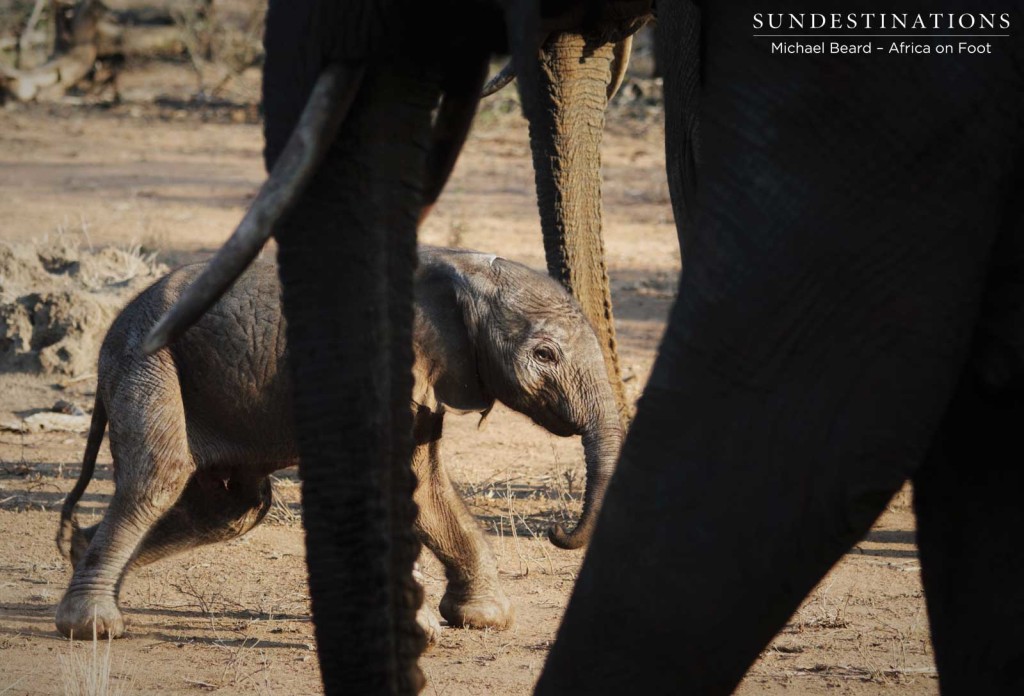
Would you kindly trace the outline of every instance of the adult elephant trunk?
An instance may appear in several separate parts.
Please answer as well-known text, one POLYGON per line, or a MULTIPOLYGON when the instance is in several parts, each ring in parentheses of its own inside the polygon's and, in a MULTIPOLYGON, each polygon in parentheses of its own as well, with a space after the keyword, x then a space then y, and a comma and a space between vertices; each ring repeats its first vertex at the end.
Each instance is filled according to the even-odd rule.
POLYGON ((551 528, 549 535, 553 545, 563 549, 577 549, 587 544, 591 538, 609 481, 615 468, 623 438, 623 430, 612 389, 604 379, 598 379, 595 389, 599 400, 599 407, 590 409, 582 435, 587 478, 583 509, 575 529, 568 533, 561 525, 551 528))
POLYGON ((626 400, 617 353, 609 283, 604 258, 600 171, 600 150, 615 47, 612 42, 592 43, 583 35, 572 33, 554 33, 540 50, 540 68, 524 99, 530 101, 530 139, 548 272, 565 285, 577 300, 597 333, 620 419, 624 425, 629 422, 630 410, 626 400))
MULTIPOLYGON (((311 602, 325 693, 416 693, 424 682, 415 661, 425 642, 415 622, 421 592, 410 576, 419 547, 411 531, 416 512, 410 500, 416 484, 409 465, 412 447, 408 402, 411 391, 412 272, 415 266, 416 225, 433 107, 437 102, 438 83, 397 60, 367 70, 349 114, 299 200, 275 228, 298 443, 311 602)), ((301 96, 283 103, 267 99, 267 164, 272 164, 290 130, 290 108, 301 96)), ((302 85, 268 50, 277 36, 269 29, 265 95, 302 85)))

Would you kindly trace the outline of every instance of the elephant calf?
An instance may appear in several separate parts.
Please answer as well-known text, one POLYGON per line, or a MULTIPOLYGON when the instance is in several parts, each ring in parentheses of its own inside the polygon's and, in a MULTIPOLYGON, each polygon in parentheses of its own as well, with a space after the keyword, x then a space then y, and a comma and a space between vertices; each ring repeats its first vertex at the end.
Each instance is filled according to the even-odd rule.
MULTIPOLYGON (((57 543, 74 567, 73 578, 55 613, 57 626, 64 635, 92 636, 94 616, 98 635, 119 636, 125 631, 117 594, 126 570, 202 544, 234 539, 258 525, 271 506, 270 473, 297 463, 279 282, 274 266, 257 264, 199 322, 171 346, 147 357, 140 347, 147 332, 203 268, 197 264, 171 272, 132 301, 114 321, 101 347, 97 395, 80 478, 64 503, 57 543), (104 431, 108 424, 116 488, 104 519, 92 528, 79 528, 72 512, 90 480, 104 431)), ((441 424, 446 411, 486 413, 497 399, 559 436, 582 435, 588 476, 584 508, 575 531, 551 530, 552 542, 564 548, 577 548, 588 540, 623 437, 598 340, 576 303, 557 282, 520 264, 474 252, 422 247, 416 276, 414 424, 419 537, 445 566, 448 584, 439 611, 451 625, 502 628, 512 624, 512 607, 499 585, 495 560, 479 528, 452 485, 440 456, 441 424)))

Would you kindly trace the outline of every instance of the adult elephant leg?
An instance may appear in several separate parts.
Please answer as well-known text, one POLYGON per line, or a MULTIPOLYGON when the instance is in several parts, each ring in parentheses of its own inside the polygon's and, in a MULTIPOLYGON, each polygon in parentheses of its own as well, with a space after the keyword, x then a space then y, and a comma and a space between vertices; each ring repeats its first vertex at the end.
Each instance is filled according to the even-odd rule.
POLYGON ((591 41, 578 33, 558 33, 549 38, 540 51, 541 68, 535 93, 523 96, 529 101, 530 135, 548 272, 565 285, 579 302, 585 314, 597 333, 621 418, 626 424, 631 416, 631 408, 626 399, 618 357, 609 281, 605 263, 602 224, 600 153, 614 44, 591 41))
POLYGON ((1022 448, 1019 431, 1024 419, 1024 393, 1020 389, 1000 394, 985 393, 975 375, 969 372, 964 377, 926 465, 914 477, 914 505, 917 516, 923 579, 941 688, 944 693, 1023 693, 1024 689, 1024 556, 1020 551, 1024 524, 1022 448))
MULTIPOLYGON (((811 343, 782 348, 790 354, 777 377, 764 377, 766 355, 708 353, 709 344, 731 343, 724 325, 706 325, 696 346, 686 329, 714 319, 703 311, 695 318, 682 293, 694 297, 700 290, 684 284, 664 344, 608 492, 579 580, 538 688, 540 694, 615 692, 640 682, 648 693, 730 694, 761 651, 823 575, 869 528, 891 497, 923 459, 962 362, 971 316, 942 331, 913 336, 887 326, 875 337, 866 325, 838 338, 828 328, 814 338, 804 335, 803 319, 783 323, 811 343), (804 368, 790 362, 805 350, 818 358, 804 368)), ((949 305, 964 300, 945 293, 922 323, 940 326, 949 305)), ((756 297, 744 294, 719 307, 714 314, 757 305, 756 297)), ((841 304, 834 311, 847 317, 864 312, 864 306, 841 304)), ((952 282, 967 297, 970 283, 952 282)), ((934 278, 950 278, 941 268, 934 268, 934 278)))
POLYGON ((512 625, 514 618, 513 608, 499 584, 496 560, 477 523, 449 478, 440 456, 440 436, 442 416, 431 414, 418 416, 416 432, 423 435, 424 442, 416 447, 414 455, 414 468, 419 482, 415 498, 419 511, 417 526, 421 540, 444 565, 448 584, 440 605, 440 613, 452 626, 504 629, 512 625))
MULTIPOLYGON (((412 562, 418 549, 410 528, 391 530, 392 523, 412 516, 395 508, 395 500, 412 488, 391 470, 408 466, 410 430, 396 416, 392 400, 398 397, 411 370, 411 352, 399 346, 411 341, 410 311, 395 308, 411 301, 410 249, 414 245, 420 185, 430 129, 430 111, 437 101, 436 81, 409 65, 383 64, 369 72, 338 137, 300 203, 277 231, 284 311, 288 322, 289 362, 293 380, 311 594, 323 677, 327 693, 395 691, 404 693, 416 690, 423 680, 411 656, 422 650, 423 638, 415 623, 417 590, 410 589, 412 562)), ((268 152, 279 151, 278 130, 270 109, 268 113, 268 152)), ((411 388, 401 400, 407 412, 411 388)), ((274 77, 265 92, 274 95, 274 77)))
MULTIPOLYGON (((642 683, 645 693, 728 693, 815 584, 870 526, 891 496, 924 460, 967 358, 1000 212, 1007 208, 997 186, 979 189, 972 181, 1006 181, 1012 152, 990 158, 1015 118, 972 84, 983 79, 989 89, 1013 69, 1009 59, 968 70, 964 62, 876 63, 870 71, 829 56, 794 64, 771 55, 769 45, 729 33, 747 14, 735 9, 736 17, 714 17, 704 25, 711 33, 704 44, 717 51, 706 65, 701 107, 702 152, 696 226, 684 236, 685 271, 659 355, 611 484, 579 580, 537 691, 543 694, 627 691, 642 683), (972 126, 956 142, 942 136, 956 129, 950 114, 971 114, 972 126), (835 70, 847 77, 842 90, 834 89, 835 70)), ((666 76, 666 94, 678 94, 678 71, 666 76)), ((673 200, 682 195, 680 171, 670 176, 673 200)), ((703 6, 702 12, 730 13, 731 8, 703 6)))

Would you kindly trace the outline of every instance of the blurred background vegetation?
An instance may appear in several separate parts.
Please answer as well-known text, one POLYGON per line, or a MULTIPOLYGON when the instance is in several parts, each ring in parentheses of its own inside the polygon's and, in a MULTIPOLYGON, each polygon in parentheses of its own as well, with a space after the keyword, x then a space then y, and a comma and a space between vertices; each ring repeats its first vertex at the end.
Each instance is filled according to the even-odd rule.
MULTIPOLYGON (((0 100, 107 106, 128 104, 229 113, 235 121, 257 119, 266 0, 0 0, 0 100)), ((635 39, 629 78, 615 99, 612 110, 626 116, 645 116, 660 109, 661 88, 654 57, 654 30, 646 26, 635 39)), ((481 110, 495 114, 519 112, 516 89, 506 89, 481 104, 481 110)))

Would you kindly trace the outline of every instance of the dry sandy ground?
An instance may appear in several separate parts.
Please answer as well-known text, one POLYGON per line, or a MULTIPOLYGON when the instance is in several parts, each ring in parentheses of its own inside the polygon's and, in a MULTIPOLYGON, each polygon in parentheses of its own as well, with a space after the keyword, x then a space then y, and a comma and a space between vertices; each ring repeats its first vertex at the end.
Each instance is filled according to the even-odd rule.
MULTIPOLYGON (((0 238, 27 241, 64 231, 96 246, 142 244, 170 265, 206 256, 228 235, 262 178, 260 131, 249 111, 221 112, 209 123, 198 114, 164 108, 124 106, 107 111, 49 107, 0 109, 0 238)), ((273 519, 239 541, 167 560, 131 575, 124 585, 123 602, 131 633, 111 647, 111 683, 129 693, 318 693, 319 686, 305 583, 297 482, 292 472, 282 472, 273 519)), ((552 640, 583 554, 558 551, 543 538, 549 522, 577 513, 583 478, 579 442, 555 438, 508 410, 500 410, 478 431, 474 418, 450 418, 445 445, 452 469, 497 551, 505 589, 517 607, 517 626, 506 633, 449 629, 423 660, 430 694, 523 694, 531 691, 552 640)), ((900 494, 868 538, 847 556, 798 611, 740 688, 740 693, 937 693, 908 493, 900 494)), ((59 506, 77 473, 85 438, 77 433, 2 433, 0 437, 0 694, 59 694, 69 678, 60 666, 92 649, 62 640, 54 630, 53 613, 70 573, 53 544, 59 506)), ((669 307, 680 262, 663 171, 662 134, 657 121, 619 119, 612 124, 604 154, 608 253, 628 386, 635 398, 646 379, 669 307)), ((540 268, 543 264, 524 124, 518 117, 492 114, 481 117, 444 196, 427 224, 423 241, 495 252, 540 268)), ((0 420, 25 415, 63 398, 91 410, 92 381, 0 374, 0 420)), ((101 514, 111 494, 109 453, 104 448, 99 471, 80 508, 86 517, 101 514)), ((428 601, 437 606, 444 576, 437 562, 426 559, 428 601)))

